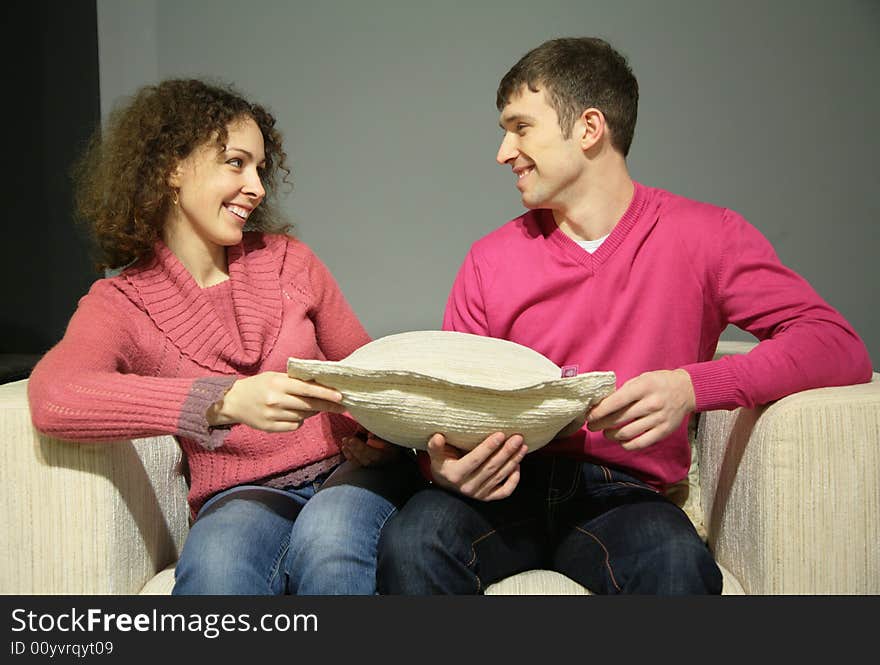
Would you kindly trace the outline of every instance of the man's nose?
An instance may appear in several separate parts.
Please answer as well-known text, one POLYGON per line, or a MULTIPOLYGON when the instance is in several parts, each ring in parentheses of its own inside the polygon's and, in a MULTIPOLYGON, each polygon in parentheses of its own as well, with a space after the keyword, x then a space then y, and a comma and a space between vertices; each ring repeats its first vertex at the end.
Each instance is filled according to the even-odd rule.
POLYGON ((515 147, 514 136, 511 132, 506 132, 499 148, 496 158, 497 163, 503 165, 516 157, 518 153, 515 147))

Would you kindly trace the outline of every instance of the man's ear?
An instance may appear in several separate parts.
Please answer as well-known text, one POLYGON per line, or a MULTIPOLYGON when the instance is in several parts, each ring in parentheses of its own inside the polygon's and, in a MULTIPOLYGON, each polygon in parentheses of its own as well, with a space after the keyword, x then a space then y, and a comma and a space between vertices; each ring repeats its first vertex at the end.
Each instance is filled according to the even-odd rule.
POLYGON ((598 144, 608 131, 607 124, 603 113, 598 109, 591 107, 584 110, 574 125, 575 137, 580 143, 583 150, 587 150, 598 144))

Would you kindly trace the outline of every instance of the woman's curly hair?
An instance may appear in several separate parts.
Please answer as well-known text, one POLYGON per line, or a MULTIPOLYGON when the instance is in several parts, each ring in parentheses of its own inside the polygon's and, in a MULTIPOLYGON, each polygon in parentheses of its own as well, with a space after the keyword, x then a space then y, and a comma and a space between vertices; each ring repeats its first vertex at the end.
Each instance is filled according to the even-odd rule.
POLYGON ((155 241, 161 237, 164 222, 172 205, 173 191, 167 180, 172 170, 198 146, 208 141, 215 141, 222 147, 227 139, 227 127, 236 120, 252 118, 260 128, 265 146, 265 165, 261 175, 267 197, 248 218, 247 229, 285 233, 291 227, 280 219, 275 206, 274 196, 280 183, 289 184, 281 133, 275 127, 275 118, 262 106, 250 103, 231 87, 192 79, 174 79, 140 89, 127 104, 111 113, 107 126, 95 132, 84 154, 74 167, 75 203, 77 216, 91 226, 99 254, 97 264, 99 270, 122 267, 151 254, 155 241))

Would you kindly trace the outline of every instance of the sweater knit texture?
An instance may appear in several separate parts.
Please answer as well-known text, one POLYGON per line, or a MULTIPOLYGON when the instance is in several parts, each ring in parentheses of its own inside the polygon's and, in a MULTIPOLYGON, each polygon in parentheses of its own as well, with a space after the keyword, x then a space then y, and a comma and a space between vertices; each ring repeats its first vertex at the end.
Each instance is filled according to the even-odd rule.
POLYGON ((324 470, 339 454, 339 442, 359 429, 347 416, 323 413, 310 417, 293 433, 267 433, 242 424, 213 428, 207 424, 206 411, 237 379, 266 371, 286 372, 287 357, 339 361, 370 340, 328 270, 304 243, 286 236, 245 233, 242 243, 227 249, 229 281, 202 290, 183 265, 163 242, 156 243, 154 254, 114 277, 97 280, 79 303, 62 340, 41 359, 31 375, 28 390, 33 422, 39 431, 64 440, 103 442, 167 434, 176 435, 187 459, 190 476, 189 504, 194 515, 209 496, 235 485, 264 482, 300 470, 324 470))
MULTIPOLYGON (((538 351, 568 372, 615 371, 618 386, 646 371, 683 368, 691 375, 698 411, 753 407, 805 389, 870 381, 871 366, 866 347, 851 326, 801 277, 781 263, 768 241, 737 213, 636 183, 632 202, 607 239, 592 255, 558 229, 550 210, 531 210, 473 244, 449 295, 443 328, 515 341, 538 351), (730 323, 762 340, 749 354, 713 359, 719 336, 730 323)), ((641 451, 625 451, 619 444, 585 428, 569 439, 555 441, 535 453, 564 455, 620 468, 661 489, 686 477, 691 462, 686 419, 671 436, 641 451)))

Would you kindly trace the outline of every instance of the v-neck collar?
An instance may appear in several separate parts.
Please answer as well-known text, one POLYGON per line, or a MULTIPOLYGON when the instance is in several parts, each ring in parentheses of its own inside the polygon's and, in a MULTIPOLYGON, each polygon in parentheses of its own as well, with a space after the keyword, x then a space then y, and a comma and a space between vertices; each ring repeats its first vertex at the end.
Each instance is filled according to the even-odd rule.
POLYGON ((203 367, 222 373, 246 371, 260 363, 272 349, 279 333, 282 315, 282 299, 280 281, 281 263, 273 255, 272 247, 265 243, 262 234, 249 234, 244 235, 242 243, 227 248, 228 269, 236 321, 239 327, 240 341, 234 337, 223 323, 207 295, 169 248, 161 240, 155 244, 153 256, 142 266, 132 268, 123 274, 137 291, 149 316, 181 353, 203 367))
POLYGON ((587 252, 574 240, 565 234, 557 225, 551 210, 545 208, 538 211, 540 224, 544 235, 553 245, 565 255, 591 271, 601 266, 615 251, 624 241, 641 216, 647 201, 646 188, 638 182, 633 181, 634 187, 633 197, 628 207, 622 216, 603 243, 592 253, 587 252))

